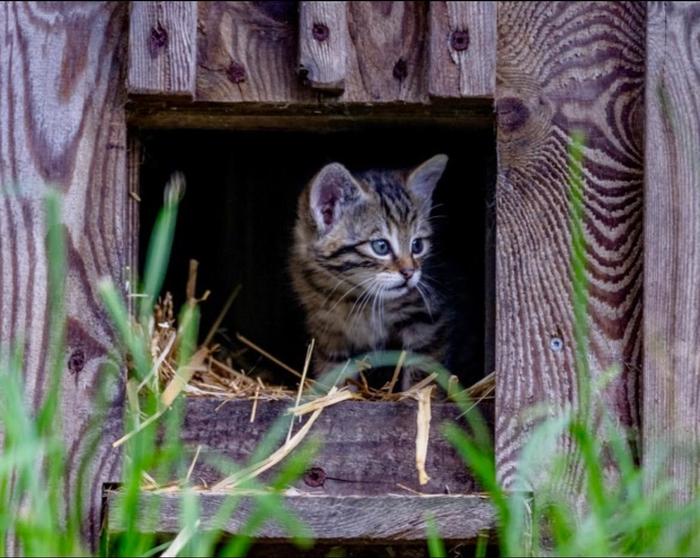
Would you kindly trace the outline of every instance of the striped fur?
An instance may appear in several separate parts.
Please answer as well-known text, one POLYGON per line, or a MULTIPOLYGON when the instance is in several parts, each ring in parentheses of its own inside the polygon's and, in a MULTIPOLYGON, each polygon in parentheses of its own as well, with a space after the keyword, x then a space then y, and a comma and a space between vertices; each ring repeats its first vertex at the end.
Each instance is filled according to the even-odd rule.
POLYGON ((411 172, 375 170, 353 175, 337 162, 327 166, 309 183, 300 197, 290 267, 293 286, 305 310, 308 333, 316 339, 314 372, 321 374, 354 356, 371 351, 405 349, 429 355, 444 363, 447 356, 449 331, 451 319, 447 301, 435 287, 435 278, 430 276, 431 236, 430 212, 432 192, 444 169, 448 158, 439 154, 411 172), (372 249, 372 240, 387 239, 391 246, 391 254, 381 257, 372 249), (418 238, 423 243, 422 252, 412 251, 412 242, 418 238))

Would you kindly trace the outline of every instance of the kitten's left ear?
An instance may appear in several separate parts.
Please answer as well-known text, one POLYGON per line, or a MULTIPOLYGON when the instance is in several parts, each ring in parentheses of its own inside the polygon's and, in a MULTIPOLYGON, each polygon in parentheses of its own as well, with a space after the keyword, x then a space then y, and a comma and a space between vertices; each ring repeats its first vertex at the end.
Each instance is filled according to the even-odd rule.
POLYGON ((443 154, 438 154, 421 164, 410 173, 406 181, 407 187, 418 199, 427 201, 431 199, 434 190, 446 167, 449 158, 443 154))

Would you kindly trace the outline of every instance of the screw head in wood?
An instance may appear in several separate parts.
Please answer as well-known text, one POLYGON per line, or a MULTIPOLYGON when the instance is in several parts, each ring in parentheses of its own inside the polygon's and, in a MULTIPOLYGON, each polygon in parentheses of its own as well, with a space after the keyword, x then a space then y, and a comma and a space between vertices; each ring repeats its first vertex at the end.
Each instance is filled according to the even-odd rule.
POLYGON ((457 30, 453 32, 450 37, 450 46, 456 51, 462 51, 467 49, 470 41, 469 37, 469 33, 467 29, 462 30, 457 30))
POLYGON ((557 337, 553 337, 550 341, 550 347, 553 351, 558 352, 562 350, 564 345, 563 340, 557 337))
POLYGON ((312 467, 305 472, 303 479, 306 485, 312 487, 319 487, 324 485, 326 478, 326 473, 322 468, 318 467, 312 467))
POLYGON ((326 24, 317 22, 312 25, 312 35, 315 40, 319 42, 323 42, 327 40, 329 36, 329 29, 326 24))

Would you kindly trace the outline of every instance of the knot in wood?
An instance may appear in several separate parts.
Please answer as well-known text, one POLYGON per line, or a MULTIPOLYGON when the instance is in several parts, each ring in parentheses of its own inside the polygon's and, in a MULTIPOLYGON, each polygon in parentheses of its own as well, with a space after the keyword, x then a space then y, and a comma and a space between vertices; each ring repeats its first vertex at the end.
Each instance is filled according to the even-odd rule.
POLYGON ((450 46, 456 51, 462 51, 467 49, 470 41, 469 37, 469 33, 467 29, 462 30, 456 30, 451 34, 450 39, 450 46))
POLYGON ((530 110, 521 99, 514 97, 504 97, 497 102, 496 110, 497 116, 497 123, 500 129, 506 132, 513 132, 524 126, 530 115, 530 110))
POLYGON ((407 76, 408 72, 407 67, 407 63, 403 58, 399 58, 399 60, 395 64, 392 71, 393 77, 399 81, 403 81, 407 76))
POLYGON ((83 369, 85 364, 86 358, 85 352, 81 349, 75 349, 71 354, 68 361, 68 367, 71 372, 75 374, 79 373, 83 369))
POLYGON ((233 83, 238 84, 244 82, 246 79, 246 71, 244 67, 240 64, 233 60, 226 71, 226 74, 229 80, 233 83))
POLYGON ((153 58, 157 57, 160 53, 168 44, 168 34, 166 29, 162 26, 160 22, 157 22, 151 29, 149 44, 149 52, 153 58))
POLYGON ((319 42, 325 42, 329 37, 329 29, 326 24, 317 22, 312 25, 312 35, 315 40, 319 42))
POLYGON ((323 486, 327 477, 325 472, 322 468, 318 467, 312 467, 306 471, 303 478, 306 485, 312 487, 318 487, 323 486))

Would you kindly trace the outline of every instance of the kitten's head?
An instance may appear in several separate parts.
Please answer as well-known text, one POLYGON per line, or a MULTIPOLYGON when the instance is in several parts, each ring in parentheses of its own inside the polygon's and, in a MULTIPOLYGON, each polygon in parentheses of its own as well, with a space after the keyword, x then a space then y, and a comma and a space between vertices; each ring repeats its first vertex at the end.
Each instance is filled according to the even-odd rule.
POLYGON ((332 163, 326 166, 315 176, 302 194, 296 231, 296 249, 299 256, 314 263, 335 279, 358 286, 357 295, 366 290, 384 299, 398 298, 416 287, 421 280, 423 264, 430 253, 432 229, 430 223, 431 200, 434 189, 443 173, 448 159, 446 155, 437 155, 410 171, 382 171, 375 170, 353 175, 340 163, 332 163))

